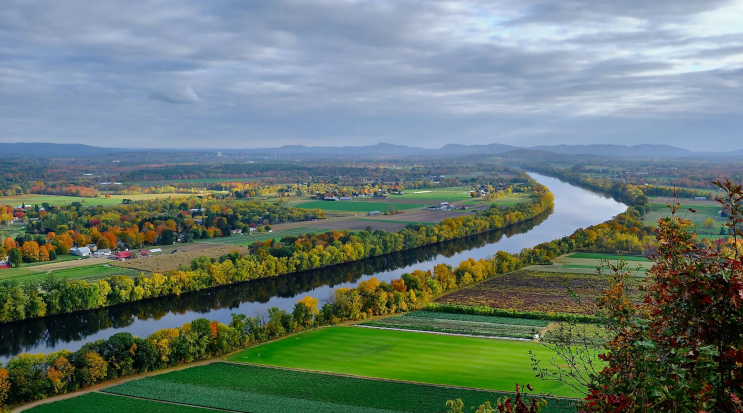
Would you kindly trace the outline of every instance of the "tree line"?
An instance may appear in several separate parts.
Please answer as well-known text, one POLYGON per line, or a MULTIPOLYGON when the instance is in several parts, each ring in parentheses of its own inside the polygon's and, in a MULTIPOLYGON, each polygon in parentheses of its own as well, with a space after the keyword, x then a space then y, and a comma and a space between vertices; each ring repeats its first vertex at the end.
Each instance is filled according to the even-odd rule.
POLYGON ((228 284, 329 266, 418 247, 503 228, 531 219, 553 209, 553 194, 545 187, 532 180, 530 202, 504 208, 494 206, 489 210, 470 215, 447 219, 436 225, 410 225, 399 232, 391 233, 382 230, 353 232, 347 231, 332 231, 328 233, 287 239, 287 245, 274 245, 273 240, 253 246, 250 254, 244 256, 234 253, 217 262, 204 259, 194 261, 190 269, 182 269, 165 274, 142 275, 134 279, 124 276, 115 276, 89 283, 84 280, 58 280, 51 278, 41 282, 16 285, 7 282, 0 285, 0 323, 96 308, 144 299, 199 290, 228 284))

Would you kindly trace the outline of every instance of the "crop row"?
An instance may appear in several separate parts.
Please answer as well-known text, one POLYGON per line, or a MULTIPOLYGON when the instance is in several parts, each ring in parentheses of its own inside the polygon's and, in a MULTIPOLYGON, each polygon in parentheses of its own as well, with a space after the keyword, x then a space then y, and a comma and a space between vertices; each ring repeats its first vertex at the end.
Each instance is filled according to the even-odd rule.
POLYGON ((542 327, 546 327, 550 322, 539 319, 528 318, 506 317, 483 315, 478 315, 459 313, 452 313, 429 311, 417 311, 402 315, 400 318, 412 319, 417 318, 433 319, 448 320, 465 321, 489 323, 542 327))
POLYGON ((79 396, 47 404, 43 404, 28 410, 29 413, 109 413, 132 412, 163 413, 209 413, 209 411, 199 408, 165 403, 161 403, 154 401, 128 398, 109 395, 98 393, 90 393, 79 396))
POLYGON ((486 322, 443 319, 416 317, 391 317, 379 320, 366 322, 361 325, 376 327, 435 332, 466 335, 470 335, 490 337, 503 337, 529 339, 534 337, 541 329, 542 327, 492 323, 486 322))
POLYGON ((430 303, 422 309, 426 311, 441 313, 463 314, 514 318, 544 320, 557 321, 568 321, 588 323, 597 322, 598 318, 592 315, 570 313, 556 312, 530 311, 522 311, 511 309, 504 309, 487 306, 477 306, 442 303, 430 303))
MULTIPOLYGON (((208 365, 191 368, 125 383, 105 390, 110 393, 231 410, 257 413, 283 411, 364 413, 399 412, 421 413, 446 412, 445 401, 460 398, 469 406, 478 405, 487 400, 494 402, 505 395, 497 392, 461 389, 419 384, 366 379, 362 378, 227 363, 213 363, 208 365)), ((550 399, 548 412, 576 411, 569 407, 572 402, 564 399, 550 399)))

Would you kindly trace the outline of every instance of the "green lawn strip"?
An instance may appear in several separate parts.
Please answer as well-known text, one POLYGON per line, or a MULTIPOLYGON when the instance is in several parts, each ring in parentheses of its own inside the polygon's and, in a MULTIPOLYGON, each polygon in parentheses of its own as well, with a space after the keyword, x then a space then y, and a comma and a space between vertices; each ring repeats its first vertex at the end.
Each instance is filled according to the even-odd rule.
POLYGON ((476 315, 422 311, 419 311, 362 323, 361 326, 366 326, 442 333, 491 337, 504 337, 524 339, 531 339, 550 323, 543 320, 476 315))
POLYGON ((349 374, 362 376, 505 391, 513 390, 515 383, 530 383, 535 386, 537 391, 565 396, 572 394, 557 383, 538 380, 533 376, 529 354, 530 349, 542 359, 549 359, 553 353, 536 343, 443 335, 425 334, 389 330, 348 327, 334 327, 308 332, 286 339, 251 348, 233 355, 229 359, 233 361, 349 374))
MULTIPOLYGON (((446 401, 460 398, 469 406, 477 406, 487 400, 494 402, 505 394, 491 391, 432 386, 423 384, 387 381, 312 372, 227 363, 213 363, 208 365, 196 367, 125 383, 105 390, 112 393, 226 409, 255 413, 266 413, 290 411, 344 413, 367 413, 400 412, 420 413, 447 412, 446 401)), ((570 401, 551 399, 553 408, 570 405, 570 401)))
MULTIPOLYGON (((592 253, 577 252, 566 256, 567 258, 590 259, 598 259, 596 260, 605 259, 615 261, 619 260, 619 255, 614 254, 592 253)), ((621 257, 626 261, 650 262, 650 260, 643 256, 625 255, 621 257)))
POLYGON ((389 209, 391 206, 397 210, 420 209, 427 205, 423 202, 417 204, 386 202, 366 202, 344 201, 313 201, 305 203, 297 204, 293 207, 307 209, 321 209, 325 211, 358 212, 367 212, 378 211, 382 212, 389 209))
MULTIPOLYGON (((23 283, 34 281, 42 281, 52 274, 58 279, 83 279, 88 281, 92 281, 117 275, 124 275, 133 277, 141 273, 141 271, 127 268, 112 266, 105 264, 92 265, 76 267, 56 269, 47 271, 40 271, 27 268, 22 268, 18 269, 24 271, 12 272, 16 269, 0 270, 0 280, 14 280, 23 283)), ((43 269, 42 266, 37 269, 43 269)))
POLYGON ((27 410, 27 412, 34 413, 110 413, 133 412, 162 413, 208 413, 214 411, 195 407, 161 403, 156 401, 136 399, 98 393, 88 393, 83 395, 47 404, 40 405, 27 410))

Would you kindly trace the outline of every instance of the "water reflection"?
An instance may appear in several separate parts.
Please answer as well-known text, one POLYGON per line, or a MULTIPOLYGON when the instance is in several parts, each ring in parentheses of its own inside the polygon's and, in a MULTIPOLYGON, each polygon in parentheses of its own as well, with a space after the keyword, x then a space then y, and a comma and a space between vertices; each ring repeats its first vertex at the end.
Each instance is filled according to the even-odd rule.
POLYGON ((86 342, 107 338, 114 333, 126 331, 139 336, 145 336, 159 329, 176 327, 200 317, 205 317, 225 323, 229 323, 231 313, 256 314, 274 306, 290 311, 300 295, 309 295, 322 300, 335 288, 356 286, 361 280, 373 277, 389 281, 415 269, 427 270, 440 263, 455 265, 467 258, 483 258, 501 250, 512 252, 570 234, 577 228, 601 222, 624 210, 625 206, 612 200, 545 176, 530 174, 536 179, 549 187, 555 195, 555 211, 551 214, 538 217, 528 223, 512 227, 504 231, 497 231, 355 262, 326 268, 254 281, 176 296, 159 298, 89 311, 6 324, 0 326, 0 360, 5 361, 10 356, 25 352, 49 352, 64 349, 75 351, 86 342))

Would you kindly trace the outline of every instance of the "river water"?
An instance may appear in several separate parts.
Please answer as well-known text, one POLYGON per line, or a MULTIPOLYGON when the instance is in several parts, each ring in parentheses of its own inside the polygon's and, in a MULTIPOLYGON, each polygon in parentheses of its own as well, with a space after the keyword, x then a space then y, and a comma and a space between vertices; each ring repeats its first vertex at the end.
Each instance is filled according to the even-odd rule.
POLYGON ((0 325, 0 363, 19 353, 47 353, 64 349, 75 351, 87 342, 105 339, 118 332, 129 332, 142 338, 162 328, 174 328, 201 317, 229 324, 232 312, 254 316, 274 306, 291 311, 297 300, 306 295, 314 297, 321 301, 334 289, 353 286, 372 277, 389 281, 415 269, 428 270, 441 263, 455 266, 467 258, 485 258, 500 250, 515 253, 524 248, 572 234, 575 230, 605 221, 625 210, 626 206, 612 199, 536 173, 529 173, 532 177, 549 188, 555 196, 555 207, 552 214, 540 217, 527 224, 518 225, 506 230, 471 236, 466 238, 322 269, 253 281, 170 297, 164 297, 88 311, 0 325))

